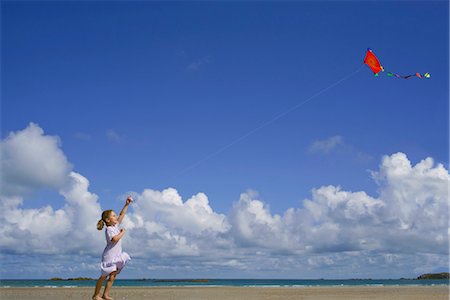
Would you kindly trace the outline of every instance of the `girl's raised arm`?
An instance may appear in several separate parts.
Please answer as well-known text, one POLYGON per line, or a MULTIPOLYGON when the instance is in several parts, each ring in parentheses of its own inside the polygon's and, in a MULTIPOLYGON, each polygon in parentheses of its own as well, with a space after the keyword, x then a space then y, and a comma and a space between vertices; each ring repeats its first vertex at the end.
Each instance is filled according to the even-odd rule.
POLYGON ((126 202, 124 206, 119 215, 118 220, 119 225, 122 221, 127 211, 128 207, 133 201, 132 197, 130 196, 128 196, 126 200, 126 202))

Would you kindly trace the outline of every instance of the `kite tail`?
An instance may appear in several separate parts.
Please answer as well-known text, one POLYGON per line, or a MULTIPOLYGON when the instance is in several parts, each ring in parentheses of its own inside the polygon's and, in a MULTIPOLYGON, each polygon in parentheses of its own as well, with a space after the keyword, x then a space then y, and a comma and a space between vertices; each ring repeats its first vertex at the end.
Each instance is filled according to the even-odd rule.
POLYGON ((387 76, 390 77, 394 77, 399 78, 408 79, 412 77, 415 77, 428 79, 432 76, 428 72, 423 74, 419 73, 417 73, 409 75, 402 75, 395 73, 391 72, 387 72, 387 76))

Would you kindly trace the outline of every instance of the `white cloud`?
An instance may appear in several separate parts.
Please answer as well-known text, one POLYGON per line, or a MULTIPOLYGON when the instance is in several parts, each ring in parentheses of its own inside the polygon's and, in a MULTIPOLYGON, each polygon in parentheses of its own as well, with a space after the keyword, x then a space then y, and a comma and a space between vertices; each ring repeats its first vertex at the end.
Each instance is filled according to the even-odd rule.
POLYGON ((207 244, 212 245, 221 241, 217 236, 230 230, 225 215, 215 213, 209 205, 207 196, 200 192, 184 202, 176 190, 171 187, 162 191, 157 191, 148 189, 139 194, 135 195, 136 200, 133 206, 133 212, 128 214, 124 222, 125 226, 133 229, 133 232, 130 231, 129 238, 136 242, 137 247, 139 240, 144 241, 149 245, 150 250, 136 247, 135 250, 143 255, 149 251, 157 255, 172 255, 176 256, 183 255, 191 256, 200 254, 203 250, 207 250, 207 244))
POLYGON ((190 64, 188 65, 187 69, 193 71, 195 71, 199 69, 203 66, 211 63, 212 60, 210 56, 206 56, 196 60, 190 64))
POLYGON ((3 250, 18 253, 32 252, 37 253, 61 253, 77 251, 92 253, 92 247, 98 244, 94 238, 95 226, 101 212, 96 196, 88 191, 89 181, 81 175, 71 171, 72 167, 60 147, 60 143, 57 137, 45 135, 43 130, 37 124, 31 123, 28 127, 23 130, 11 134, 1 143, 2 155, 2 188, 0 196, 0 208, 2 212, 0 219, 2 226, 0 233, 0 245, 3 250), (49 205, 39 208, 26 209, 22 207, 27 195, 43 188, 57 190, 66 202, 61 209, 54 209, 49 205))
POLYGON ((89 191, 89 182, 85 177, 80 174, 73 172, 70 175, 69 183, 58 192, 64 197, 65 203, 63 209, 71 223, 71 229, 67 236, 68 239, 67 244, 69 251, 83 251, 95 255, 96 252, 95 247, 102 244, 103 240, 101 239, 103 236, 102 234, 99 240, 99 233, 96 227, 97 221, 100 219, 102 210, 98 201, 98 196, 90 192, 89 191), (86 243, 80 243, 80 241, 89 241, 86 243))
POLYGON ((309 151, 313 153, 328 153, 337 147, 343 144, 343 139, 340 135, 336 135, 331 137, 324 140, 317 140, 312 143, 309 148, 309 151))
POLYGON ((27 128, 21 131, 10 133, 8 137, 0 143, 2 175, 1 173, 2 194, 11 195, 24 195, 33 190, 44 187, 61 188, 65 183, 65 181, 72 168, 71 164, 67 160, 63 152, 60 148, 60 142, 59 138, 54 136, 44 135, 44 131, 36 124, 30 123, 27 128))
POLYGON ((120 143, 122 141, 122 137, 117 133, 114 130, 110 129, 106 131, 106 135, 109 141, 116 143, 120 143))
POLYGON ((2 228, 0 232, 0 245, 3 250, 8 252, 25 253, 59 254, 70 253, 83 253, 93 255, 98 255, 94 249, 102 246, 95 226, 101 213, 100 205, 97 201, 97 196, 87 191, 88 180, 79 174, 73 172, 69 176, 68 183, 60 192, 66 201, 64 206, 60 209, 55 210, 49 205, 38 209, 30 208, 22 208, 23 198, 16 197, 1 196, 0 203, 2 228))
POLYGON ((350 160, 359 164, 364 164, 374 159, 372 156, 359 150, 352 145, 345 142, 343 137, 339 135, 335 135, 326 139, 313 141, 307 148, 308 153, 313 154, 323 154, 321 155, 331 154, 331 153, 340 155, 340 160, 350 161, 350 160))
MULTIPOLYGON (((199 192, 185 201, 174 187, 160 191, 149 189, 134 194, 135 202, 130 208, 123 224, 127 229, 123 248, 142 264, 129 267, 138 275, 150 267, 173 276, 182 272, 215 275, 218 269, 223 274, 258 274, 296 276, 302 275, 335 276, 353 274, 368 276, 373 272, 388 272, 405 276, 402 272, 415 272, 428 271, 433 265, 448 266, 448 197, 449 173, 441 164, 435 165, 432 158, 427 158, 414 165, 403 152, 384 157, 377 171, 371 173, 378 187, 378 194, 374 197, 362 191, 346 191, 338 186, 323 186, 312 190, 310 199, 303 200, 301 206, 287 209, 283 214, 272 214, 269 205, 260 200, 257 193, 250 190, 241 194, 227 215, 214 212, 206 195, 199 192)), ((26 254, 44 258, 48 254, 53 255, 55 272, 70 266, 64 259, 71 255, 87 257, 89 263, 78 268, 72 268, 74 272, 95 272, 93 267, 99 260, 104 244, 103 235, 94 228, 102 211, 96 195, 89 191, 89 180, 80 174, 71 171, 71 166, 62 152, 58 138, 46 135, 40 127, 32 123, 26 129, 11 134, 1 143, 3 174, 0 198, 1 215, 0 248, 9 261, 26 254), (39 208, 23 208, 28 194, 42 188, 51 188, 60 194, 64 204, 58 210, 49 205, 39 208), (34 168, 44 168, 50 176, 44 176, 34 168)), ((33 262, 23 263, 20 270, 31 273, 33 262)))
POLYGON ((171 187, 162 191, 157 191, 148 189, 144 190, 142 194, 137 194, 134 212, 134 217, 139 218, 145 223, 147 221, 155 221, 163 224, 168 228, 182 232, 187 232, 193 234, 199 234, 203 231, 224 232, 228 230, 228 225, 226 221, 225 215, 215 213, 209 205, 207 196, 203 193, 199 193, 184 202, 176 190, 171 187))
POLYGON ((266 206, 249 193, 243 194, 232 214, 233 226, 241 243, 263 247, 273 250, 282 249, 287 246, 293 252, 304 251, 308 253, 340 252, 351 251, 371 251, 401 253, 433 253, 443 255, 448 254, 448 190, 449 178, 448 171, 441 165, 434 166, 432 158, 427 158, 413 167, 403 152, 384 157, 379 172, 372 172, 379 185, 380 197, 374 198, 363 192, 343 191, 340 187, 325 186, 312 190, 312 198, 303 200, 303 207, 296 209, 292 208, 286 211, 284 216, 272 215, 266 206))
POLYGON ((449 216, 448 212, 449 200, 448 196, 449 182, 449 174, 442 164, 434 165, 433 158, 426 158, 413 166, 404 153, 397 153, 390 156, 384 156, 379 172, 373 172, 372 176, 380 186, 380 197, 386 204, 386 208, 380 213, 386 225, 387 230, 391 235, 386 246, 398 251, 441 253, 448 253, 448 226, 449 216), (411 237, 415 243, 410 242, 411 237))
POLYGON ((285 239, 288 231, 284 230, 284 226, 286 224, 279 215, 271 215, 270 208, 261 201, 256 199, 257 193, 253 191, 248 191, 248 192, 241 194, 239 201, 234 204, 232 211, 229 217, 231 223, 233 227, 233 235, 237 242, 239 244, 244 247, 251 246, 259 246, 276 249, 281 247, 287 247, 286 243, 290 243, 285 239))

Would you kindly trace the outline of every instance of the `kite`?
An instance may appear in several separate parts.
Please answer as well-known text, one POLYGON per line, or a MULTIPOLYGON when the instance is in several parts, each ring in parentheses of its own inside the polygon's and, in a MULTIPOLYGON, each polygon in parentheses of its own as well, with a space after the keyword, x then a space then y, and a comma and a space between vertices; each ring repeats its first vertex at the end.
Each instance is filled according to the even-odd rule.
MULTIPOLYGON (((384 68, 381 65, 378 59, 370 48, 368 48, 366 54, 364 61, 364 64, 368 65, 369 67, 373 72, 375 76, 379 76, 379 72, 384 72, 384 68)), ((424 78, 429 79, 431 76, 428 72, 423 74, 417 72, 417 73, 409 75, 400 75, 396 73, 391 72, 387 72, 387 76, 390 77, 402 78, 407 79, 413 77, 424 78)))

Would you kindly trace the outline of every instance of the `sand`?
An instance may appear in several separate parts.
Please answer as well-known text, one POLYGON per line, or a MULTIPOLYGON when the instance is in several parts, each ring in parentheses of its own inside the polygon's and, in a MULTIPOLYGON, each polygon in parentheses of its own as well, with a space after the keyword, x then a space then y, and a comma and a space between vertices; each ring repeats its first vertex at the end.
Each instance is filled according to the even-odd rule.
MULTIPOLYGON (((253 300, 288 300, 292 299, 301 300, 341 300, 356 299, 360 300, 367 299, 424 300, 428 299, 439 300, 449 300, 449 286, 384 286, 370 287, 306 287, 302 288, 286 287, 273 288, 269 287, 152 287, 113 287, 111 295, 115 300, 140 300, 144 299, 161 300, 213 300, 230 300, 234 299, 253 300)), ((43 299, 50 300, 73 299, 91 299, 93 288, 77 287, 73 288, 0 288, 0 300, 43 299)))

